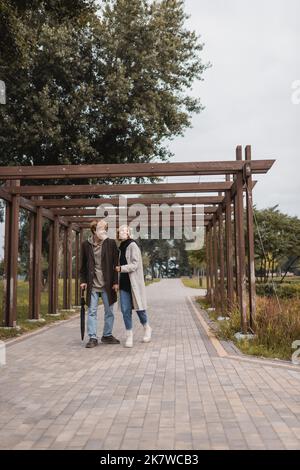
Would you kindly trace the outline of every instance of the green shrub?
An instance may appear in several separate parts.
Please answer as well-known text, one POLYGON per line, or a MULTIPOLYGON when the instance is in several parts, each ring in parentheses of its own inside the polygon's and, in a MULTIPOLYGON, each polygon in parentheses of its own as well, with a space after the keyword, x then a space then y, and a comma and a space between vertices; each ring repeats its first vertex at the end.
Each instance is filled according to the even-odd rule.
POLYGON ((293 284, 289 283, 279 284, 275 284, 268 283, 266 284, 257 284, 256 289, 257 295, 271 297, 273 297, 276 292, 278 297, 284 299, 289 299, 297 297, 298 299, 300 296, 300 284, 293 284))

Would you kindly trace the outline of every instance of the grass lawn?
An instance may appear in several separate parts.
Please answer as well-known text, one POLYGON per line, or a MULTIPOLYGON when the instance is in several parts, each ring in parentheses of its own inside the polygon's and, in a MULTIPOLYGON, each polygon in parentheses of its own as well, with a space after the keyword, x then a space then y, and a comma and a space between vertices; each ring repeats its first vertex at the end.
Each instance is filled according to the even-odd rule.
MULTIPOLYGON (((17 323, 18 329, 14 328, 10 329, 0 328, 0 340, 18 336, 26 332, 31 331, 51 323, 69 318, 74 315, 74 312, 60 312, 60 315, 55 317, 48 315, 48 291, 46 290, 42 291, 41 296, 41 319, 44 319, 45 321, 31 323, 27 321, 28 317, 29 299, 29 283, 26 281, 18 281, 17 296, 17 323)), ((62 310, 63 290, 63 282, 60 278, 59 283, 58 310, 62 310)), ((3 283, 1 279, 0 284, 0 303, 2 306, 3 298, 3 283)), ((72 293, 72 304, 75 304, 75 280, 73 280, 72 293)))
POLYGON ((153 283, 156 283, 160 281, 160 278, 152 278, 154 279, 145 281, 145 285, 147 286, 153 283))
POLYGON ((191 278, 187 277, 181 277, 181 280, 186 287, 195 288, 199 289, 200 288, 206 288, 206 278, 204 277, 202 277, 202 285, 199 284, 199 278, 196 276, 195 276, 191 278))

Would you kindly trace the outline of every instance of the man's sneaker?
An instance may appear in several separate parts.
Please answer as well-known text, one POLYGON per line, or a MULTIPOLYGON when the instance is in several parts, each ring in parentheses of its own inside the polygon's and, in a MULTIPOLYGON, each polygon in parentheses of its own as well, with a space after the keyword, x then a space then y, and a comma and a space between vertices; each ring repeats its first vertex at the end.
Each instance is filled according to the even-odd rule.
POLYGON ((95 338, 90 338, 88 342, 85 347, 88 348, 93 348, 97 346, 98 344, 98 340, 95 338))
POLYGON ((120 344, 120 341, 117 339, 112 335, 108 336, 102 336, 101 341, 102 343, 109 344, 120 344))

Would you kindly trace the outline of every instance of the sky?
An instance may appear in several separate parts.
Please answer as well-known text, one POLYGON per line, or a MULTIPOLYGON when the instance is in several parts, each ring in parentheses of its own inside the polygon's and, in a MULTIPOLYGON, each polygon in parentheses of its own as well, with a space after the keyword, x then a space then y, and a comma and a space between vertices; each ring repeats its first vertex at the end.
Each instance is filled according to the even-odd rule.
MULTIPOLYGON (((257 177, 258 182, 254 191, 254 202, 259 209, 279 205, 280 210, 288 214, 300 216, 300 99, 291 99, 295 93, 300 98, 300 0, 185 0, 185 10, 190 16, 186 26, 195 30, 205 45, 202 54, 203 63, 210 62, 213 66, 204 73, 204 81, 196 82, 191 93, 200 98, 205 110, 192 118, 192 127, 186 131, 183 137, 178 137, 168 144, 174 154, 173 161, 189 161, 234 160, 236 145, 252 145, 252 159, 275 158, 276 162, 268 174, 257 177), (293 86, 298 86, 297 91, 293 90, 293 86)), ((0 226, 0 256, 2 256, 3 236, 3 227, 0 226)))
POLYGON ((174 155, 173 161, 206 160, 228 160, 235 159, 235 149, 237 145, 252 145, 252 159, 275 158, 276 162, 268 174, 256 178, 259 182, 254 189, 254 201, 258 208, 270 207, 278 204, 280 210, 291 215, 300 216, 300 101, 300 4, 299 0, 185 0, 186 11, 190 16, 187 25, 196 31, 205 45, 202 55, 204 62, 212 62, 212 67, 204 73, 204 81, 197 82, 191 94, 200 98, 205 110, 192 118, 192 128, 186 131, 184 137, 177 138, 169 145, 174 155), (296 91, 298 99, 294 105, 292 98, 296 91), (291 87, 298 85, 298 92, 291 87))

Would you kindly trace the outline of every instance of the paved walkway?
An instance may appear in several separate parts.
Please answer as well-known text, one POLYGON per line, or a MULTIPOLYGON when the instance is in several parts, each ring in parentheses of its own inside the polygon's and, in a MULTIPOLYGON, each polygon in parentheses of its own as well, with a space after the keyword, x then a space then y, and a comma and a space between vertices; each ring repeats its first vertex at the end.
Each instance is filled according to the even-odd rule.
MULTIPOLYGON (((7 349, 7 366, 0 368, 0 448, 5 449, 243 449, 300 449, 300 372, 295 367, 273 366, 271 362, 244 360, 240 357, 220 356, 205 331, 187 297, 198 293, 193 289, 184 288, 180 280, 163 280, 147 287, 150 316, 154 331, 153 342, 148 344, 141 343, 142 331, 135 318, 135 345, 131 350, 119 345, 101 345, 91 350, 85 349, 80 341, 78 318, 10 345, 7 349)), ((118 314, 114 334, 122 338, 123 326, 118 314)), ((102 314, 99 332, 102 326, 102 314)))

